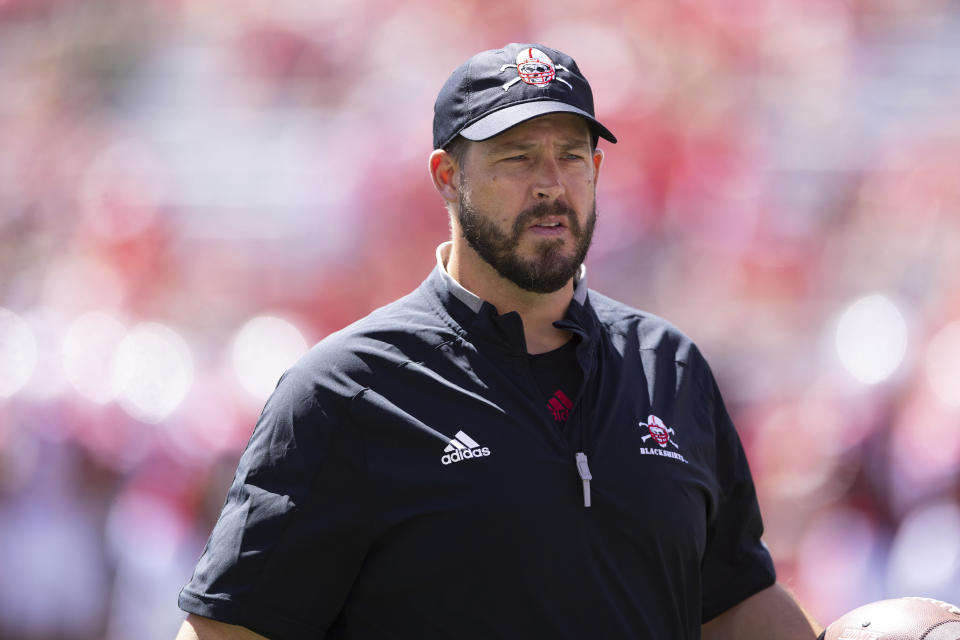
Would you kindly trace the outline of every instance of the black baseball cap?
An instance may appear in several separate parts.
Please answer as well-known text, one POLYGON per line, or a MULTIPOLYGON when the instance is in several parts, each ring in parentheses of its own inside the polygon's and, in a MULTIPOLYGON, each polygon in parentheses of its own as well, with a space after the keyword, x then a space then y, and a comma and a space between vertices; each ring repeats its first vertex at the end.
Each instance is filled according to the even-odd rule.
POLYGON ((510 43, 502 48, 478 53, 454 70, 438 94, 434 109, 433 140, 435 150, 443 148, 459 134, 472 141, 485 140, 527 120, 551 113, 565 112, 577 114, 585 118, 595 134, 615 144, 617 138, 595 118, 592 92, 589 84, 571 57, 557 50, 537 44, 510 43))

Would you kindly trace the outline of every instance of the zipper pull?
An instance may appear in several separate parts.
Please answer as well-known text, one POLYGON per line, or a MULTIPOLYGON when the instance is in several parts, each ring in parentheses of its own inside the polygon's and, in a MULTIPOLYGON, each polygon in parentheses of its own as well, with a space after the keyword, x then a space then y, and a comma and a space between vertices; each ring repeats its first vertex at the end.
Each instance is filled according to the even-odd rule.
POLYGON ((589 468, 586 454, 582 452, 576 452, 576 459, 577 469, 583 483, 584 505, 586 507, 591 507, 590 481, 592 480, 592 475, 589 468))

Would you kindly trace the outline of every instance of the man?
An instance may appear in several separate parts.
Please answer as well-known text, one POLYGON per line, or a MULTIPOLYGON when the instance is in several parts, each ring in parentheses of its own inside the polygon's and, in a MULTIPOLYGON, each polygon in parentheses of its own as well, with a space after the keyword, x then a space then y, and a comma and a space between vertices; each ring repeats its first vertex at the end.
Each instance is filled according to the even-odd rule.
POLYGON ((583 263, 594 227, 596 183, 604 156, 596 139, 617 140, 594 116, 591 88, 570 56, 540 45, 513 44, 477 55, 455 70, 437 97, 429 172, 450 213, 452 241, 438 247, 438 265, 417 290, 322 341, 283 377, 257 424, 213 533, 179 605, 190 613, 178 638, 638 638, 651 639, 748 638, 813 640, 817 632, 788 594, 776 585, 772 561, 761 541, 762 524, 746 460, 707 364, 691 341, 664 321, 587 290, 583 263))

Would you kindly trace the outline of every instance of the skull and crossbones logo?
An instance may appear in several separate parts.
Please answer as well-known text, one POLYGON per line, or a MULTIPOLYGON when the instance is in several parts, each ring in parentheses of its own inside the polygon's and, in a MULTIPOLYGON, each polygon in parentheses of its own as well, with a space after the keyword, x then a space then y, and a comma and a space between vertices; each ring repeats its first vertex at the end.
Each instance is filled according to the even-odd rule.
POLYGON ((501 87, 507 92, 515 83, 522 81, 527 84, 544 87, 554 80, 561 82, 571 89, 573 89, 572 85, 564 79, 556 75, 557 71, 571 72, 564 65, 555 65, 551 59, 542 51, 536 48, 528 47, 518 53, 515 64, 505 64, 500 67, 500 74, 510 67, 518 70, 518 77, 510 80, 501 87))
POLYGON ((651 438, 662 448, 666 448, 669 443, 679 450, 679 445, 671 439, 671 435, 675 434, 675 430, 666 426, 661 419, 656 416, 651 414, 648 418, 647 422, 640 422, 639 426, 647 428, 649 433, 641 438, 644 443, 651 438))

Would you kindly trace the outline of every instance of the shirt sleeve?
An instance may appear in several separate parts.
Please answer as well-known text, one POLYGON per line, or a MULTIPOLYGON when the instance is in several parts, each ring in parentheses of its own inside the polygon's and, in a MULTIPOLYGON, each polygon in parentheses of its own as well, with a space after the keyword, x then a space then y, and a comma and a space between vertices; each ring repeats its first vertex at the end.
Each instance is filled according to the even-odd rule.
POLYGON ((762 541, 763 525, 754 484, 743 447, 726 409, 715 380, 707 368, 708 389, 712 395, 713 415, 716 443, 716 479, 719 489, 719 503, 708 526, 707 543, 701 567, 703 590, 702 621, 706 622, 752 595, 772 585, 776 579, 774 564, 767 548, 762 541))
POLYGON ((190 581, 180 592, 179 607, 185 611, 248 628, 275 639, 323 637, 342 607, 370 543, 369 505, 362 435, 345 416, 320 405, 315 381, 306 372, 293 370, 285 375, 264 408, 241 460, 221 513, 190 581))

